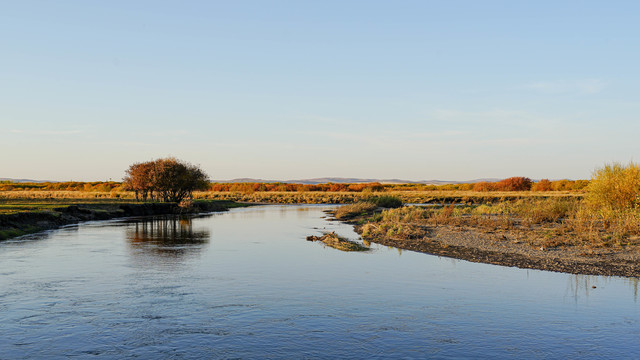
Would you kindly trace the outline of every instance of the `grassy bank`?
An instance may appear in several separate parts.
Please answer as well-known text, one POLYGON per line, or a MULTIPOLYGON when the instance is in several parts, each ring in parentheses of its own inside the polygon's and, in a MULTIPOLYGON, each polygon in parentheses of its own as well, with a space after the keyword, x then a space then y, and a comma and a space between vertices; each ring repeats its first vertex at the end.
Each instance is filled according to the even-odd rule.
POLYGON ((462 259, 467 261, 571 273, 614 276, 640 276, 640 213, 635 209, 610 209, 592 206, 588 201, 570 198, 542 199, 529 198, 503 202, 474 205, 424 206, 405 206, 386 210, 372 204, 361 203, 342 206, 334 214, 337 218, 355 225, 355 229, 362 237, 365 244, 376 243, 397 248, 462 259))
POLYGON ((61 197, 42 197, 34 196, 10 197, 2 196, 0 199, 0 214, 8 214, 20 212, 47 211, 51 211, 56 208, 65 206, 76 205, 88 208, 102 209, 106 210, 115 209, 124 204, 133 204, 137 203, 132 199, 110 198, 95 198, 61 197))
POLYGON ((472 201, 459 201, 454 205, 431 207, 406 207, 374 212, 375 204, 359 203, 340 208, 335 214, 338 219, 356 218, 361 226, 362 236, 371 240, 382 238, 409 239, 425 237, 431 227, 446 226, 462 231, 469 228, 489 234, 498 234, 504 239, 519 243, 524 241, 534 248, 546 249, 562 247, 580 247, 585 249, 604 248, 628 249, 638 250, 640 243, 640 165, 633 163, 625 165, 613 163, 596 170, 583 196, 535 196, 530 192, 490 199, 477 197, 472 201))
POLYGON ((427 207, 412 206, 395 209, 388 209, 376 214, 372 213, 359 217, 357 221, 361 226, 361 231, 364 238, 373 241, 382 237, 389 237, 397 239, 412 239, 426 236, 430 228, 442 226, 450 227, 457 231, 466 231, 471 229, 515 242, 524 242, 535 248, 547 249, 571 246, 587 249, 602 248, 637 248, 640 243, 640 213, 633 211, 594 211, 583 204, 579 199, 522 199, 491 204, 427 207))
POLYGON ((100 220, 131 216, 146 216, 172 214, 185 214, 227 210, 233 208, 247 205, 229 201, 219 200, 186 202, 179 205, 174 203, 144 203, 128 201, 97 200, 93 201, 75 199, 51 199, 47 200, 19 199, 12 201, 4 199, 0 202, 0 241, 27 234, 33 233, 83 221, 100 220))

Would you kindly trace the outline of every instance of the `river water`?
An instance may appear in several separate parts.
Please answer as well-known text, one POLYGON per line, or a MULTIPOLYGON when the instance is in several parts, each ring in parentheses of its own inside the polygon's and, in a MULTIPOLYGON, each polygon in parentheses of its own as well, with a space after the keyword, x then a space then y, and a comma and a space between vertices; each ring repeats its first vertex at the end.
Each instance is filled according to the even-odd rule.
POLYGON ((371 252, 347 253, 304 240, 308 236, 331 230, 352 239, 359 239, 350 226, 325 219, 326 206, 259 206, 185 219, 135 219, 88 223, 0 243, 0 359, 111 358, 469 358, 636 358, 640 353, 640 317, 637 279, 573 275, 479 264, 373 245, 371 252))

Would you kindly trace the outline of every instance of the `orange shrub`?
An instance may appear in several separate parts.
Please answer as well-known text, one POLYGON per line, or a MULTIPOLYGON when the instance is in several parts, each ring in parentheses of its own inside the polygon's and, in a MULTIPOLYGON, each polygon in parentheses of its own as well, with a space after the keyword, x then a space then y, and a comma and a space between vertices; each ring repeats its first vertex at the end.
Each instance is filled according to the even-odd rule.
POLYGON ((571 190, 572 186, 573 185, 571 181, 564 179, 563 180, 559 180, 553 181, 551 185, 553 190, 556 191, 562 191, 571 190))
POLYGON ((498 191, 528 191, 531 189, 532 183, 531 179, 524 177, 513 177, 504 179, 495 184, 498 191))
POLYGON ((551 191, 552 189, 551 183, 552 182, 547 179, 543 179, 533 184, 531 188, 532 191, 551 191))
POLYGON ((475 183, 473 186, 473 191, 493 191, 497 190, 496 183, 484 182, 478 182, 480 183, 475 183))

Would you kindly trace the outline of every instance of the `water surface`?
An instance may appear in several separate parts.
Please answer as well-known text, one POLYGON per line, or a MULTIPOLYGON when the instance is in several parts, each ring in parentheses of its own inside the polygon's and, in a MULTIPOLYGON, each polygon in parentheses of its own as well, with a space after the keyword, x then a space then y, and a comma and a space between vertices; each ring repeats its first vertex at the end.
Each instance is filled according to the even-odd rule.
POLYGON ((188 219, 163 218, 89 223, 0 243, 0 359, 84 357, 197 358, 525 358, 632 358, 640 352, 640 332, 637 279, 573 275, 472 263, 373 245, 372 251, 347 253, 305 241, 306 236, 332 230, 357 241, 358 237, 350 226, 325 220, 323 211, 329 206, 256 206, 188 219))

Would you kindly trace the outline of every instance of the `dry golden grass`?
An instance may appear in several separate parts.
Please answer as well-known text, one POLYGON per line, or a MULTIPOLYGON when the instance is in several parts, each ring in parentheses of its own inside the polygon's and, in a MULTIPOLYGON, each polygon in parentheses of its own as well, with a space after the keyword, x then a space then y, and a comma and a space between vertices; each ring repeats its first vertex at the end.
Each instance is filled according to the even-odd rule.
POLYGON ((386 237, 398 239, 409 239, 424 233, 425 227, 450 226, 461 230, 468 229, 515 238, 521 238, 535 247, 581 246, 587 248, 632 246, 640 242, 640 212, 602 209, 595 211, 584 204, 581 200, 569 198, 556 198, 544 199, 531 198, 490 204, 462 206, 418 207, 414 206, 385 210, 380 214, 359 221, 364 224, 362 229, 364 238, 386 237))
POLYGON ((342 220, 346 220, 354 218, 358 216, 364 216, 373 213, 378 207, 376 204, 368 202, 360 202, 341 206, 335 211, 334 215, 337 219, 342 220))
POLYGON ((303 204, 309 203, 344 204, 367 200, 369 197, 379 195, 396 197, 409 204, 434 203, 451 203, 456 202, 473 203, 499 202, 505 199, 548 198, 581 198, 584 194, 577 192, 539 192, 523 191, 501 192, 448 191, 394 191, 367 193, 347 192, 315 192, 311 191, 299 192, 272 191, 267 192, 198 192, 193 195, 200 199, 220 199, 246 202, 265 203, 303 204))

